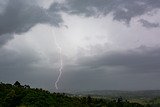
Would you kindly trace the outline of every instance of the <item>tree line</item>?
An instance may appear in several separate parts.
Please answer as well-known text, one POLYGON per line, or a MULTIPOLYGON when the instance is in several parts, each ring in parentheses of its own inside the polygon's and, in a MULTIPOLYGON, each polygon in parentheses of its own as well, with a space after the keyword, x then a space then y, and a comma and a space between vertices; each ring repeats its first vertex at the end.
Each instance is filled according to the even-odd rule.
POLYGON ((116 100, 118 101, 113 100, 113 101, 105 99, 95 98, 90 97, 92 96, 82 97, 72 97, 64 93, 52 93, 48 91, 42 89, 34 88, 30 88, 30 86, 28 85, 21 85, 17 80, 13 85, 11 84, 0 83, 0 107, 152 107, 149 105, 143 105, 136 103, 131 103, 127 101, 123 101, 120 99, 116 100))

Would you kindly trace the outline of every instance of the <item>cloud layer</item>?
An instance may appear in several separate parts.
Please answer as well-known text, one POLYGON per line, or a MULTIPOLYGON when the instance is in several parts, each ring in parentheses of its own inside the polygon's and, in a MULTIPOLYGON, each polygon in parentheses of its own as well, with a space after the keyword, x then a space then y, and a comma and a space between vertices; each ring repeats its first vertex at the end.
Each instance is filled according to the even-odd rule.
MULTIPOLYGON (((129 23, 132 18, 143 15, 144 14, 151 12, 152 10, 160 8, 160 2, 156 0, 151 0, 153 1, 147 0, 113 0, 98 0, 100 1, 94 0, 80 0, 82 1, 76 0, 66 0, 66 2, 59 8, 60 10, 68 12, 70 14, 79 14, 87 16, 97 16, 106 15, 110 13, 114 14, 113 15, 113 18, 114 20, 123 21, 127 23, 129 23)), ((54 10, 55 5, 53 4, 50 8, 50 10, 54 10)))
POLYGON ((160 63, 159 59, 160 55, 160 39, 159 35, 160 33, 159 29, 160 7, 160 1, 156 0, 73 0, 51 1, 44 3, 44 1, 30 0, 0 0, 0 77, 0 81, 9 82, 19 81, 25 84, 28 84, 34 87, 40 87, 54 90, 54 81, 57 79, 59 63, 57 49, 54 42, 54 36, 56 36, 58 42, 62 48, 63 66, 63 72, 61 80, 60 78, 59 88, 64 91, 96 89, 120 89, 127 90, 150 89, 159 89, 160 63), (52 29, 55 33, 50 33, 52 29))
MULTIPOLYGON (((19 34, 24 33, 31 29, 34 26, 39 23, 47 23, 51 25, 58 26, 60 25, 58 24, 62 22, 61 16, 56 12, 58 11, 52 11, 52 13, 50 13, 45 9, 41 7, 33 1, 33 2, 26 0, 8 0, 6 4, 2 2, 1 1, 2 5, 3 11, 0 15, 0 36, 8 35, 13 36, 13 33, 19 34)), ((6 39, 10 39, 13 37, 0 37, 7 40, 3 40, 0 44, 4 44, 6 42, 3 42, 8 40, 6 39)))
MULTIPOLYGON (((3 41, 9 41, 7 40, 13 38, 13 33, 17 33, 18 34, 26 32, 35 25, 39 23, 47 23, 55 26, 59 26, 62 21, 63 23, 63 21, 59 12, 65 12, 71 14, 79 15, 84 15, 87 17, 92 16, 96 17, 97 16, 104 16, 110 14, 112 14, 114 20, 126 22, 124 23, 129 24, 132 18, 146 14, 160 7, 160 5, 159 1, 155 0, 152 1, 148 0, 140 0, 142 1, 136 0, 132 1, 124 0, 99 0, 101 1, 93 0, 81 0, 83 1, 75 0, 67 0, 61 3, 57 2, 53 2, 49 9, 45 9, 39 6, 35 1, 30 2, 32 1, 22 0, 8 0, 6 1, 1 1, 0 3, 1 7, 0 22, 0 36, 7 34, 8 35, 10 34, 11 37, 5 37, 2 39, 7 39, 3 41)), ((144 20, 140 20, 141 23, 146 27, 157 27, 160 25, 156 23, 148 23, 150 22, 144 20)), ((6 42, 0 42, 1 45, 5 43, 6 42)))

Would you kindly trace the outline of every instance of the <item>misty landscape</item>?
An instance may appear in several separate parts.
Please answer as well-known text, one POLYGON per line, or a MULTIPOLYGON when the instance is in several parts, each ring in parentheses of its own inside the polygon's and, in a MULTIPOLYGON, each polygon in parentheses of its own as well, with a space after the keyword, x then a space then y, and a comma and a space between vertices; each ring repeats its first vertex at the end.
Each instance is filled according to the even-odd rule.
POLYGON ((0 0, 0 107, 160 107, 160 25, 160 0, 0 0))

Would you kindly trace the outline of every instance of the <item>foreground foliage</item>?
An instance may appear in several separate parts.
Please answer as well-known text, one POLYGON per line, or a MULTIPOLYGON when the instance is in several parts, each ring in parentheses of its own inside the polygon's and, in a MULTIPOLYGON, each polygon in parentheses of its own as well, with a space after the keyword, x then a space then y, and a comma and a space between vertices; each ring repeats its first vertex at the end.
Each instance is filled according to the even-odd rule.
POLYGON ((8 84, 0 83, 0 107, 151 107, 148 105, 144 106, 137 103, 130 103, 126 101, 111 101, 103 99, 95 98, 91 98, 90 96, 86 97, 75 97, 67 95, 63 93, 51 93, 48 91, 47 91, 40 89, 31 88, 27 85, 23 86, 17 81, 14 85, 10 84, 8 84))

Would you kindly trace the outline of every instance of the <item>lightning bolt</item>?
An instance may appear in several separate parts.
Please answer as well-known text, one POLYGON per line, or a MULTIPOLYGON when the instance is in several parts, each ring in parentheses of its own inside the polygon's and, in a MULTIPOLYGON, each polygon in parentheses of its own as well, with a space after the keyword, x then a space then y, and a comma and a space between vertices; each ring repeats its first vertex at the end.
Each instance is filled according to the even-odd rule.
MULTIPOLYGON (((62 53, 62 49, 58 42, 57 43, 57 39, 55 35, 54 36, 54 32, 53 29, 51 29, 53 37, 54 37, 54 42, 59 52, 59 58, 60 62, 59 73, 58 77, 54 84, 55 87, 58 91, 58 83, 61 77, 62 73, 63 66, 62 53)), ((44 11, 46 15, 50 18, 52 18, 47 11, 44 11)))
POLYGON ((56 36, 54 35, 54 31, 52 29, 52 33, 54 37, 54 42, 56 46, 59 51, 59 57, 60 63, 59 74, 57 79, 55 83, 55 87, 58 91, 58 83, 61 77, 62 73, 63 66, 62 53, 62 49, 58 43, 57 40, 56 36))

